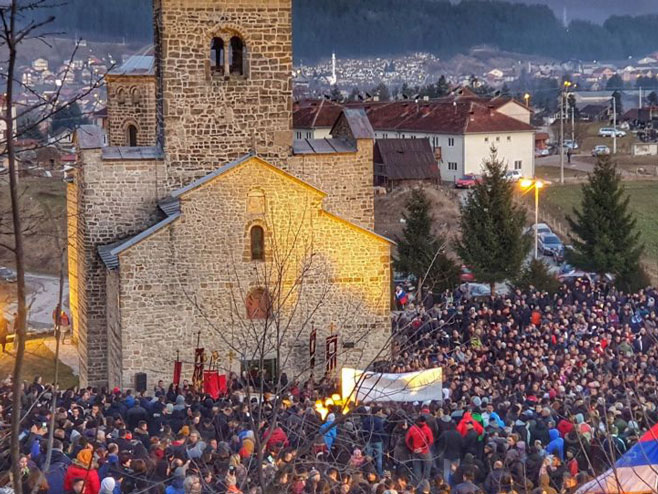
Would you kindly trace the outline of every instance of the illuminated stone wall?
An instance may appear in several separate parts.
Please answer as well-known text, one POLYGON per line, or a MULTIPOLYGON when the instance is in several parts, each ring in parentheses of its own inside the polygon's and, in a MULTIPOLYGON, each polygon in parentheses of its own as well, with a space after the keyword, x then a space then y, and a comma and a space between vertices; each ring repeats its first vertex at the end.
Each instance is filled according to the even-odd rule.
POLYGON ((69 291, 69 303, 72 326, 72 339, 75 344, 79 339, 78 318, 79 320, 78 295, 78 262, 79 248, 78 244, 80 231, 78 227, 78 218, 79 214, 78 203, 78 185, 70 182, 67 186, 67 245, 68 267, 69 291))
POLYGON ((158 87, 158 103, 162 116, 162 135, 167 157, 167 178, 171 188, 179 187, 254 149, 274 164, 281 164, 288 155, 292 141, 292 77, 291 0, 155 0, 156 47, 158 87), (227 45, 233 35, 239 35, 246 44, 247 61, 245 75, 225 77, 223 73, 213 73, 210 69, 211 42, 214 37, 221 36, 227 45))
POLYGON ((314 154, 294 156, 287 162, 287 170, 293 174, 313 184, 328 194, 325 204, 326 209, 367 229, 374 230, 373 147, 375 142, 370 139, 357 140, 357 152, 341 154, 314 154))
POLYGON ((155 146, 157 137, 156 94, 155 76, 119 76, 107 75, 108 111, 108 142, 110 146, 128 146, 127 125, 135 125, 137 129, 137 146, 155 146))
POLYGON ((69 227, 77 230, 77 235, 70 230, 68 238, 77 237, 77 283, 71 283, 77 296, 77 307, 74 313, 80 357, 80 384, 104 385, 107 381, 108 369, 108 352, 106 270, 97 252, 97 246, 112 243, 142 231, 157 220, 157 200, 161 196, 163 180, 159 175, 163 163, 155 161, 102 161, 100 149, 83 151, 80 155, 79 165, 75 175, 76 194, 68 193, 67 198, 70 210, 77 203, 78 213, 75 226, 69 221, 69 227))
MULTIPOLYGON (((321 207, 323 196, 320 192, 254 158, 182 197, 182 217, 120 255, 120 297, 107 300, 117 306, 108 310, 120 317, 122 358, 122 381, 109 384, 133 385, 135 372, 146 371, 150 381, 170 378, 176 349, 180 349, 182 360, 192 361, 197 331, 201 330, 203 344, 208 351, 220 351, 223 369, 239 370, 240 351, 247 360, 256 356, 254 335, 263 333, 262 322, 247 320, 244 299, 252 288, 265 286, 271 293, 275 307, 281 303, 281 310, 274 309, 275 318, 289 329, 280 346, 284 368, 290 375, 308 370, 308 345, 311 326, 318 328, 318 367, 324 363, 324 338, 334 329, 341 339, 339 364, 365 365, 375 357, 389 336, 390 272, 390 242, 323 211, 321 207), (266 261, 251 261, 243 252, 249 252, 249 227, 254 223, 266 228, 266 261), (264 200, 264 210, 248 205, 255 188, 264 200), (297 289, 296 279, 303 280, 302 289, 297 289), (353 344, 354 349, 342 348, 345 342, 353 344)), ((268 356, 275 356, 275 346, 272 342, 268 356)), ((184 375, 190 378, 191 366, 186 366, 184 375)))

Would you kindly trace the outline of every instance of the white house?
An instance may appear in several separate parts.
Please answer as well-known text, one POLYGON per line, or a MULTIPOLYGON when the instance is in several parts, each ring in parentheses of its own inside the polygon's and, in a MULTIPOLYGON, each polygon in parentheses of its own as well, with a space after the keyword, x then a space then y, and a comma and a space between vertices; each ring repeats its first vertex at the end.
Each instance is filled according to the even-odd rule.
MULTIPOLYGON (((524 176, 533 177, 535 169, 535 130, 530 124, 531 110, 515 100, 508 98, 482 99, 470 93, 462 96, 415 102, 407 101, 350 103, 346 105, 364 108, 373 127, 377 139, 400 138, 428 138, 433 148, 441 150, 441 177, 444 182, 453 181, 468 173, 480 174, 483 162, 490 156, 492 147, 496 149, 499 158, 506 163, 509 169, 520 170, 524 176)), ((331 127, 328 123, 342 106, 328 101, 303 101, 296 105, 293 118, 293 130, 295 139, 319 139, 327 137, 331 127)))

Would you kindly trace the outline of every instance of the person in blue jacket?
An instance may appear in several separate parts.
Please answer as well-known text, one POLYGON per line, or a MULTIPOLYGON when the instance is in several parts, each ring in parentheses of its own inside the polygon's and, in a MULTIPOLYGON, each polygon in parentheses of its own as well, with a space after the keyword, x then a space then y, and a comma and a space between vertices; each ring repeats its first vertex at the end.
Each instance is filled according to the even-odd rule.
POLYGON ((549 432, 550 441, 546 448, 547 454, 557 454, 562 462, 564 459, 564 439, 560 437, 559 431, 553 427, 549 432))

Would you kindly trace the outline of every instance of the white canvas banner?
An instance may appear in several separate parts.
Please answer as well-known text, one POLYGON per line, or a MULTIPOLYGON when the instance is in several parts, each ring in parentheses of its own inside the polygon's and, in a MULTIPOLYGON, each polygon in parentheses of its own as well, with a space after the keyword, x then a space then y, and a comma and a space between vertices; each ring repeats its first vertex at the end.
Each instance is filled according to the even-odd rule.
POLYGON ((349 399, 358 403, 381 402, 421 402, 433 400, 442 402, 442 368, 436 368, 415 372, 398 374, 366 372, 359 370, 347 368, 342 368, 342 395, 345 400, 349 399))

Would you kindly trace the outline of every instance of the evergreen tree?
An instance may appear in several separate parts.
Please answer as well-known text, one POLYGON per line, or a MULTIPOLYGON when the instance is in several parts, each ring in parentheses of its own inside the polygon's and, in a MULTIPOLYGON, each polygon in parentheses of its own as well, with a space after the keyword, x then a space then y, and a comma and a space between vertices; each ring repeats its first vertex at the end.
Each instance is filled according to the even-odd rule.
POLYGON ((430 212, 430 202, 422 189, 414 189, 406 203, 406 210, 403 216, 406 222, 401 238, 396 239, 398 244, 398 256, 393 260, 396 270, 413 275, 426 286, 433 290, 442 290, 454 287, 459 277, 459 270, 456 264, 446 255, 442 239, 436 236, 432 232, 433 219, 430 212))
POLYGON ((388 86, 383 82, 382 82, 376 86, 373 90, 373 94, 377 96, 378 96, 380 101, 389 101, 391 98, 390 92, 388 86))
POLYGON ((334 85, 331 87, 330 98, 332 101, 341 102, 343 101, 343 96, 341 91, 338 85, 334 85))
POLYGON ((524 289, 531 287, 531 286, 540 291, 545 291, 549 293, 555 293, 559 288, 560 284, 556 277, 551 274, 548 270, 548 266, 542 261, 538 259, 532 259, 528 265, 522 272, 520 277, 516 284, 517 287, 524 289))
POLYGON ((624 82, 620 75, 616 74, 615 74, 609 78, 606 82, 606 90, 613 90, 613 91, 622 89, 624 85, 624 82))
POLYGON ((489 160, 483 164, 484 174, 482 182, 477 185, 461 209, 461 239, 457 245, 457 250, 464 263, 472 269, 477 279, 490 284, 493 295, 495 282, 517 279, 523 261, 530 249, 530 237, 523 233, 526 220, 525 211, 514 199, 514 184, 505 179, 506 167, 498 158, 495 148, 492 148, 489 160))
POLYGON ((582 186, 582 198, 580 209, 574 209, 573 216, 566 217, 572 231, 570 238, 574 248, 567 251, 567 258, 571 264, 584 270, 600 274, 613 273, 621 284, 628 286, 641 272, 639 262, 643 249, 635 219, 629 209, 630 197, 626 194, 615 165, 608 156, 600 156, 587 183, 582 186))
POLYGON ((654 91, 653 91, 648 95, 647 99, 648 103, 652 106, 654 106, 658 105, 658 94, 654 91))
POLYGON ((53 135, 57 134, 60 130, 65 129, 73 130, 87 121, 83 116, 79 106, 75 102, 59 110, 53 115, 51 122, 51 134, 53 135))
POLYGON ((445 76, 446 75, 441 75, 436 85, 437 87, 437 93, 436 97, 442 97, 448 95, 450 92, 450 85, 447 80, 445 76))

